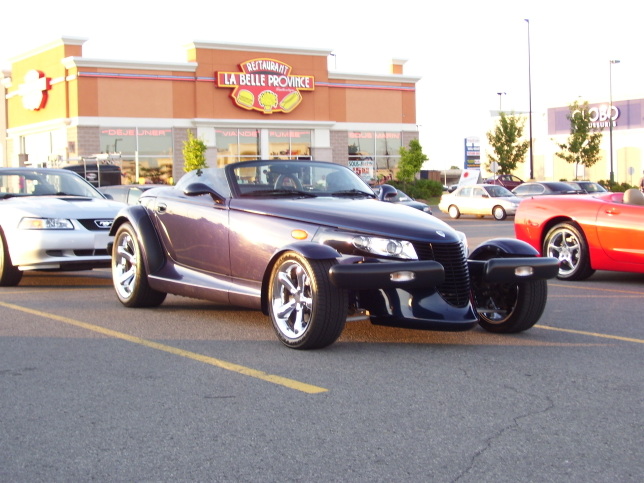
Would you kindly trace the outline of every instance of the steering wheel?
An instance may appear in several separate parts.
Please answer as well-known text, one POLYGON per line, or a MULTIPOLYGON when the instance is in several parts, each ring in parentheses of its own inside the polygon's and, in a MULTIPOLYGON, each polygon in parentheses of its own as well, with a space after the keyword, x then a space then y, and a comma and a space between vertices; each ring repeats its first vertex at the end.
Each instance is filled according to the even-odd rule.
POLYGON ((278 177, 274 185, 274 189, 290 189, 295 190, 302 191, 303 188, 301 183, 298 178, 292 175, 288 174, 282 174, 278 176, 278 177))

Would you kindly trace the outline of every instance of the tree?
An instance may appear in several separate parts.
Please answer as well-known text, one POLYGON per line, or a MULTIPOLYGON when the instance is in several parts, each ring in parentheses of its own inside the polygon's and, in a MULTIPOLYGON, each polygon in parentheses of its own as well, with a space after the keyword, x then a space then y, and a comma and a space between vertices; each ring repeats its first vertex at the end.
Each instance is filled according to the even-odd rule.
POLYGON ((599 160, 600 145, 602 137, 601 130, 593 129, 589 114, 589 106, 587 101, 580 104, 577 100, 569 106, 570 113, 567 117, 571 124, 570 131, 570 135, 567 143, 556 143, 561 150, 555 155, 571 164, 575 164, 575 180, 577 177, 577 172, 579 164, 589 168, 599 160))
POLYGON ((195 169, 204 168, 208 167, 206 163, 205 154, 207 148, 203 140, 195 138, 191 130, 187 130, 188 138, 184 143, 183 151, 184 161, 184 170, 186 173, 195 169))
POLYGON ((409 150, 403 146, 401 146, 399 151, 400 155, 400 160, 398 165, 397 178, 399 181, 406 182, 410 182, 414 179, 416 174, 420 171, 424 162, 428 160, 428 157, 422 152, 422 148, 419 141, 416 139, 412 139, 409 143, 409 150))
POLYGON ((516 169, 519 162, 523 162, 526 154, 529 148, 530 140, 521 141, 525 120, 522 118, 513 114, 509 115, 501 111, 499 120, 493 131, 489 131, 486 135, 489 143, 495 153, 487 155, 489 163, 486 167, 492 172, 491 166, 496 164, 497 168, 494 173, 498 175, 505 174, 509 174, 516 169))

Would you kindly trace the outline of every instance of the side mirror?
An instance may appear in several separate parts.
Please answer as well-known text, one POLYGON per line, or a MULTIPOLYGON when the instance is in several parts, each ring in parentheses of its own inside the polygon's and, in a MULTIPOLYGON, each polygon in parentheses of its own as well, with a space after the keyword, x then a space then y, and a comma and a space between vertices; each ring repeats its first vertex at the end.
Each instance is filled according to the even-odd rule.
POLYGON ((186 186, 183 193, 187 196, 198 196, 207 194, 211 196, 215 203, 219 204, 223 204, 226 199, 217 193, 217 192, 207 185, 203 183, 198 182, 196 183, 192 183, 186 186))
POLYGON ((383 184, 380 189, 378 199, 381 201, 389 201, 397 195, 397 191, 395 187, 392 186, 387 184, 383 184))

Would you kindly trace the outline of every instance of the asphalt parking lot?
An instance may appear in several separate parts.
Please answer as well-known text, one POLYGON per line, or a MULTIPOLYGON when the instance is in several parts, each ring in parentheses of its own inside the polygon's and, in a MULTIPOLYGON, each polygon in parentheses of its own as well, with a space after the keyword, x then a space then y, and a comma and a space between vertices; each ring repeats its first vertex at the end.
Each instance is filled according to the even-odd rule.
MULTIPOLYGON (((0 288, 0 418, 3 428, 0 447, 0 478, 4 481, 307 481, 638 482, 644 478, 643 384, 644 340, 644 275, 599 272, 585 282, 549 281, 549 303, 539 325, 524 333, 504 337, 477 329, 462 333, 426 332, 378 327, 363 321, 350 323, 338 342, 325 350, 303 352, 286 349, 276 340, 268 319, 259 313, 171 296, 157 309, 126 309, 117 302, 107 270, 66 274, 27 274, 19 287, 0 288)), ((486 238, 513 236, 512 218, 502 221, 464 217, 447 222, 467 234, 472 248, 486 238)))

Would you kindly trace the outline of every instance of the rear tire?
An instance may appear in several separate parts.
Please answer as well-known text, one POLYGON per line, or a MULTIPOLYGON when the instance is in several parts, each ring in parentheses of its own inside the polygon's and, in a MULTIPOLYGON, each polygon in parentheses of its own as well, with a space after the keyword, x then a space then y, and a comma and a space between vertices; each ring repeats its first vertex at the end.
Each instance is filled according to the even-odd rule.
POLYGON ((559 270, 557 279, 574 281, 583 280, 591 276, 596 271, 591 268, 589 251, 587 242, 581 230, 573 223, 565 222, 554 226, 553 228, 549 230, 545 238, 542 251, 544 257, 553 257, 559 259, 559 270))
POLYGON ((450 217, 454 219, 458 219, 460 217, 460 213, 459 209, 455 205, 451 205, 448 209, 448 213, 450 217))
POLYGON ((113 284, 118 298, 122 304, 128 307, 154 307, 160 305, 165 299, 167 294, 150 288, 147 278, 147 272, 136 232, 130 223, 124 223, 118 229, 114 239, 112 258, 112 272, 113 284))
POLYGON ((10 256, 4 233, 0 229, 0 286, 15 286, 19 284, 23 276, 23 272, 13 265, 10 256))
POLYGON ((268 301, 269 313, 278 339, 289 348, 300 349, 319 349, 330 345, 336 341, 343 331, 346 322, 348 310, 348 297, 347 292, 334 286, 329 279, 329 269, 335 264, 335 260, 310 260, 294 252, 287 252, 278 258, 271 273, 268 290, 268 301))

